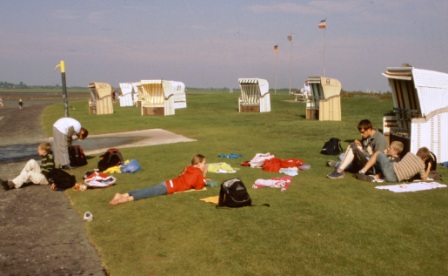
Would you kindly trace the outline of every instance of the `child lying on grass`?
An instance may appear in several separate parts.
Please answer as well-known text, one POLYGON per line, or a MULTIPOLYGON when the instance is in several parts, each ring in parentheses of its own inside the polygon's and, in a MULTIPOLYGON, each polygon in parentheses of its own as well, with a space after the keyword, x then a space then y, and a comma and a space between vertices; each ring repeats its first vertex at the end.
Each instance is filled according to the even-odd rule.
POLYGON ((126 203, 131 201, 163 195, 171 194, 175 192, 179 192, 192 189, 200 190, 204 188, 206 184, 206 178, 207 168, 205 156, 196 153, 191 160, 191 165, 184 169, 184 170, 178 177, 164 181, 157 185, 148 187, 140 190, 135 190, 124 194, 116 193, 113 199, 108 203, 115 205, 122 203, 126 203))

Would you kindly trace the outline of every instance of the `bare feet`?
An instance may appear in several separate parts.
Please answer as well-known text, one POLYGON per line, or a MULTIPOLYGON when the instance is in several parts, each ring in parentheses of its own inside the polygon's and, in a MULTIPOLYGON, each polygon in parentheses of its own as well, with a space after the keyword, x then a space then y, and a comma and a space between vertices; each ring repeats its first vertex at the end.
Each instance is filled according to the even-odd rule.
POLYGON ((116 193, 114 197, 109 203, 109 204, 114 205, 121 204, 119 203, 124 203, 128 202, 132 200, 129 194, 122 194, 116 193))

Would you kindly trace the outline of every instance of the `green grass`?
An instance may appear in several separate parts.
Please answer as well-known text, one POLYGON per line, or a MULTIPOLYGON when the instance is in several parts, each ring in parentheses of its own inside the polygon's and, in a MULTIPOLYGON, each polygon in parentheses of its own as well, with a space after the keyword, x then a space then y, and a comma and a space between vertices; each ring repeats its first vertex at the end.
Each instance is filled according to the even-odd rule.
MULTIPOLYGON (((337 137, 344 141, 359 138, 356 127, 359 120, 369 118, 377 128, 382 126, 382 115, 392 108, 391 100, 383 97, 356 95, 342 98, 342 122, 324 122, 305 120, 305 107, 303 103, 287 102, 293 97, 284 93, 271 94, 272 113, 238 113, 237 106, 238 93, 192 91, 187 94, 188 108, 177 110, 174 116, 159 117, 141 116, 138 108, 114 106, 114 115, 88 115, 87 102, 71 102, 77 109, 69 114, 79 120, 93 134, 155 128, 161 128, 198 140, 193 142, 121 150, 124 157, 138 159, 144 170, 135 174, 116 174, 118 184, 109 188, 76 192, 69 190, 65 193, 80 216, 89 209, 94 215, 93 221, 86 223, 86 230, 111 275, 442 275, 448 275, 448 220, 445 213, 448 206, 448 189, 442 189, 413 193, 398 194, 377 190, 374 183, 361 182, 347 175, 343 180, 330 180, 325 177, 330 170, 324 163, 330 157, 319 154, 322 144, 331 137, 337 137), (210 188, 206 191, 169 195, 111 207, 108 202, 116 192, 124 192, 156 184, 163 180, 176 176, 195 153, 205 153, 208 162, 226 162, 240 170, 230 175, 209 173, 208 177, 220 182, 231 177, 240 177, 246 185, 255 204, 269 203, 271 207, 251 207, 229 210, 215 209, 212 204, 201 202, 200 198, 218 195, 220 187, 210 188), (282 175, 239 166, 242 161, 250 160, 258 152, 269 152, 281 158, 300 158, 313 167, 308 171, 301 171, 287 191, 267 188, 254 190, 250 186, 258 178, 266 179, 282 175), (245 156, 241 159, 221 159, 216 156, 222 153, 239 153, 245 156)), ((64 114, 62 104, 48 107, 42 119, 46 134, 50 137, 52 123, 64 114)), ((79 180, 85 172, 96 167, 99 158, 89 155, 89 164, 74 171, 79 180)), ((447 168, 438 168, 439 172, 446 178, 447 168)))

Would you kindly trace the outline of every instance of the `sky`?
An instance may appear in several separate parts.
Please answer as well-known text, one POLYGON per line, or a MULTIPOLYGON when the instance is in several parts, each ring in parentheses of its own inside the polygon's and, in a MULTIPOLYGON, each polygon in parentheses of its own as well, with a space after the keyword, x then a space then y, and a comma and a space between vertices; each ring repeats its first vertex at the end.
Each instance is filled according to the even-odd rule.
POLYGON ((338 79, 346 91, 390 91, 386 78, 381 75, 388 67, 399 67, 405 62, 417 68, 448 73, 448 1, 434 0, 313 0, 309 1, 253 0, 81 0, 15 0, 0 2, 0 81, 33 85, 62 85, 61 71, 55 68, 62 59, 65 63, 67 86, 88 86, 88 82, 106 82, 117 88, 120 82, 137 82, 141 80, 161 79, 179 81, 192 88, 238 88, 238 78, 256 78, 267 79, 271 89, 300 88, 308 76, 323 76, 338 79), (328 27, 322 30, 317 26, 325 18, 328 27), (291 42, 286 38, 293 33, 291 42), (274 45, 278 45, 278 52, 274 51, 274 45))

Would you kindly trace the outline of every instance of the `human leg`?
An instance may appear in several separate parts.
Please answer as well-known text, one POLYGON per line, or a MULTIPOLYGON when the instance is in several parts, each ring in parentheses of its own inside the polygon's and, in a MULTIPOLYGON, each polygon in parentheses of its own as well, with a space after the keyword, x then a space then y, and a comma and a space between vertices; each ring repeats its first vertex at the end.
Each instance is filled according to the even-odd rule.
POLYGON ((34 184, 39 184, 44 185, 48 184, 48 182, 45 176, 41 173, 41 169, 39 164, 36 160, 32 159, 26 163, 26 164, 19 175, 12 180, 14 184, 15 188, 20 188, 24 183, 31 182, 34 184))
POLYGON ((347 148, 346 153, 345 151, 344 157, 340 163, 338 167, 338 171, 342 172, 353 162, 354 156, 353 150, 351 146, 349 145, 347 148))
POLYGON ((67 136, 59 131, 58 129, 54 128, 53 129, 53 151, 55 163, 56 166, 65 166, 70 165, 70 163, 68 151, 69 141, 67 136))
POLYGON ((162 195, 166 195, 168 192, 165 182, 161 182, 160 184, 142 189, 129 192, 129 195, 133 197, 135 201, 136 200, 147 198, 154 197, 162 195))
POLYGON ((380 152, 379 151, 377 157, 377 162, 378 162, 381 168, 382 173, 385 180, 385 181, 390 182, 398 182, 398 180, 394 170, 393 167, 394 162, 391 161, 384 153, 380 152))
POLYGON ((344 170, 352 163, 354 156, 352 148, 349 146, 346 151, 342 160, 333 172, 327 174, 327 177, 331 179, 339 179, 344 177, 344 170))

